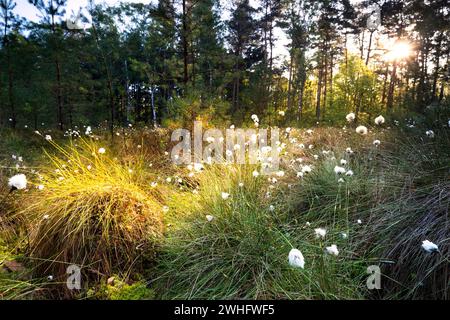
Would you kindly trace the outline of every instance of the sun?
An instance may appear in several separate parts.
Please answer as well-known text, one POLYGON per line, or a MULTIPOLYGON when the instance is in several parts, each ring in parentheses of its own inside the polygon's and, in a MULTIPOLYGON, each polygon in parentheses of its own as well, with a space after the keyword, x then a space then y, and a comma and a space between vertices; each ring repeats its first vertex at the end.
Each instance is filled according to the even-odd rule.
POLYGON ((410 43, 406 41, 396 41, 393 45, 384 56, 389 60, 399 60, 405 58, 406 58, 411 55, 412 51, 412 48, 410 43))

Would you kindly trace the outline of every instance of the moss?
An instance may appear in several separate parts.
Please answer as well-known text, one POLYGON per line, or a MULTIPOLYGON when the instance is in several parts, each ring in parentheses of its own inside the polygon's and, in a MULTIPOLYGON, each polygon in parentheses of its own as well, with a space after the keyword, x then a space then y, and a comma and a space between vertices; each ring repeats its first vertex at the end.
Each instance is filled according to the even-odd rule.
POLYGON ((94 289, 89 290, 88 297, 92 299, 113 300, 153 300, 155 296, 154 290, 146 286, 145 282, 138 282, 131 284, 127 284, 121 281, 114 281, 117 282, 113 285, 105 284, 100 287, 97 291, 94 289))

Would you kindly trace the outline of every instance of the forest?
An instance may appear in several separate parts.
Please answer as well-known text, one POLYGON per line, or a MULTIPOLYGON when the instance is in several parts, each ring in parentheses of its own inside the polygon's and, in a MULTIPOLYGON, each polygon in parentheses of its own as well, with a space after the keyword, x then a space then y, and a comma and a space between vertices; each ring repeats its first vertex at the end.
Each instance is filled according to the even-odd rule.
POLYGON ((449 299, 450 289, 449 271, 450 143, 450 6, 447 0, 215 0, 87 1, 82 5, 73 0, 0 0, 0 299, 91 299, 95 300, 238 299, 264 300, 335 299, 449 299), (175 153, 174 138, 182 128, 184 141, 193 138, 194 148, 204 148, 187 158, 175 153), (227 131, 226 150, 223 154, 224 137, 214 136, 219 131, 227 131), (196 130, 200 123, 206 131, 197 141, 196 130))

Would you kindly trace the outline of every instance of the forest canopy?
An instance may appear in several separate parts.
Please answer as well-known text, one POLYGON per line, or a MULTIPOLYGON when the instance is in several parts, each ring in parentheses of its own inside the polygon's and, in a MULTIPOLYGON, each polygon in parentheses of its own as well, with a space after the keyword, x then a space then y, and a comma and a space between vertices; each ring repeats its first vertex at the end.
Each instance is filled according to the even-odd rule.
POLYGON ((53 126, 65 130, 84 125, 103 125, 110 128, 131 123, 158 125, 171 125, 197 118, 242 123, 254 112, 273 125, 279 111, 285 112, 292 123, 334 122, 350 111, 368 121, 381 111, 404 110, 420 111, 430 105, 444 101, 448 94, 449 58, 449 9, 447 1, 397 0, 332 1, 289 0, 229 1, 207 0, 157 0, 147 4, 122 2, 116 5, 90 3, 79 13, 77 25, 67 8, 67 0, 28 0, 41 14, 36 21, 27 20, 16 9, 16 0, 0 0, 1 39, 0 56, 0 113, 2 126, 38 128, 44 126, 53 126))

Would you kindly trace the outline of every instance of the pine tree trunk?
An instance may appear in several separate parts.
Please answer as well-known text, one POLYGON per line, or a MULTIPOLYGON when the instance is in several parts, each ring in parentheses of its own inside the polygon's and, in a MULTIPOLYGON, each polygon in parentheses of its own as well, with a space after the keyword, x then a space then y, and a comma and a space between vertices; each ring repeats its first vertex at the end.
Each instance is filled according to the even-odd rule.
POLYGON ((270 94, 273 78, 273 28, 272 23, 271 21, 269 32, 269 43, 270 49, 269 68, 269 73, 268 90, 270 96, 270 94))
POLYGON ((156 111, 154 101, 154 86, 152 86, 151 89, 151 103, 152 113, 153 127, 156 128, 157 126, 156 111))
POLYGON ((188 54, 187 33, 187 13, 186 0, 183 0, 182 3, 182 32, 183 54, 183 81, 186 87, 188 80, 188 54))
POLYGON ((370 33, 369 41, 367 50, 367 54, 365 64, 367 67, 369 60, 371 51, 371 47, 373 34, 375 30, 371 30, 370 33))
POLYGON ((360 59, 363 60, 364 50, 364 40, 365 32, 366 31, 362 30, 361 37, 360 53, 360 59))
POLYGON ((4 13, 3 11, 4 19, 4 31, 3 44, 6 49, 7 61, 8 83, 8 95, 9 105, 11 112, 11 126, 14 130, 16 127, 16 121, 17 123, 13 92, 13 74, 11 62, 11 57, 10 46, 8 38, 8 32, 9 24, 8 20, 10 12, 7 7, 4 13))
POLYGON ((439 72, 439 68, 441 49, 442 37, 443 36, 439 35, 439 39, 438 43, 436 47, 435 62, 435 68, 433 78, 432 97, 434 99, 436 98, 437 86, 438 76, 439 72))
POLYGON ((293 60, 294 55, 291 49, 291 54, 289 68, 288 86, 287 95, 287 110, 290 110, 291 106, 291 95, 292 83, 293 65, 293 60))
POLYGON ((322 117, 323 120, 324 118, 326 113, 327 107, 326 105, 327 101, 327 94, 328 74, 328 57, 326 52, 325 50, 325 55, 323 69, 324 69, 323 80, 323 106, 321 111, 322 117))
POLYGON ((302 117, 303 106, 304 90, 305 86, 306 78, 305 76, 302 76, 300 83, 299 93, 298 104, 298 110, 297 121, 300 121, 302 117))
POLYGON ((396 81, 396 79, 397 61, 394 61, 393 68, 391 75, 391 77, 388 91, 387 96, 387 111, 390 112, 392 111, 394 94, 394 90, 396 81))
POLYGON ((388 71, 389 67, 387 63, 386 68, 384 74, 383 87, 382 91, 382 95, 381 104, 384 105, 386 100, 386 91, 387 87, 388 71))
POLYGON ((344 41, 345 41, 344 47, 345 53, 345 62, 344 60, 345 68, 345 73, 346 75, 344 79, 344 85, 345 89, 344 96, 345 99, 344 99, 347 104, 348 100, 348 95, 349 97, 348 88, 348 73, 349 75, 348 66, 348 52, 347 43, 348 37, 347 33, 345 33, 345 37, 344 41))
POLYGON ((110 132, 112 139, 114 136, 114 123, 115 119, 114 110, 114 100, 113 91, 112 80, 110 79, 109 78, 108 83, 109 98, 110 116, 110 132))
POLYGON ((321 104, 322 86, 322 71, 323 73, 322 66, 322 57, 319 66, 318 82, 317 86, 316 105, 316 116, 318 122, 320 120, 321 110, 321 104))
POLYGON ((7 53, 8 83, 8 93, 9 101, 11 112, 11 126, 14 130, 16 127, 17 122, 16 113, 14 100, 13 87, 13 73, 10 56, 10 52, 9 43, 7 45, 7 53))
POLYGON ((333 53, 331 53, 330 60, 330 95, 329 106, 331 110, 333 107, 333 98, 334 100, 333 93, 333 69, 334 57, 333 53))
MULTIPOLYGON (((57 49, 54 50, 56 50, 55 55, 55 59, 54 61, 56 73, 56 87, 57 117, 58 127, 62 132, 63 130, 63 124, 62 113, 63 105, 62 107, 61 78, 61 68, 57 49)), ((55 16, 53 13, 51 16, 51 23, 52 33, 55 38, 56 36, 56 31, 55 16)))
POLYGON ((56 77, 57 85, 56 89, 57 101, 57 115, 58 127, 62 132, 64 128, 63 123, 62 99, 61 86, 61 69, 60 65, 59 58, 57 55, 55 59, 56 77))

